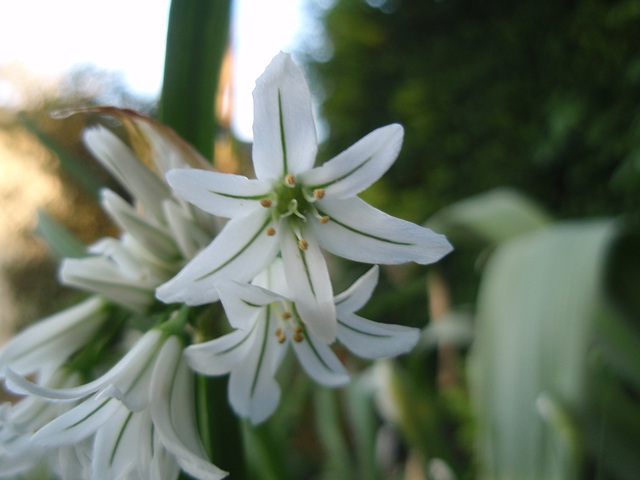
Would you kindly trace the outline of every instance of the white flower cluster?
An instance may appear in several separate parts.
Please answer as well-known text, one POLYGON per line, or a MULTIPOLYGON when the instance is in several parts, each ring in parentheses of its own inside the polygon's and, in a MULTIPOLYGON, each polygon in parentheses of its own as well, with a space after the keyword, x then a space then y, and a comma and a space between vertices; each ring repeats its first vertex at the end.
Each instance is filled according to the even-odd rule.
POLYGON ((418 329, 369 321, 356 314, 370 298, 379 278, 377 264, 342 294, 335 295, 322 249, 347 259, 372 264, 433 263, 452 250, 444 236, 388 215, 368 205, 357 196, 385 173, 398 157, 404 130, 397 124, 379 128, 330 161, 316 167, 317 142, 310 92, 302 73, 287 54, 280 53, 256 82, 253 157, 256 179, 212 171, 169 130, 139 116, 128 119, 149 145, 146 165, 116 135, 104 128, 89 129, 84 138, 89 149, 136 201, 134 206, 110 190, 102 193, 102 206, 123 232, 120 239, 103 239, 89 248, 90 257, 64 260, 60 273, 61 282, 95 293, 87 300, 24 331, 0 350, 0 374, 9 390, 26 396, 20 401, 0 407, 0 478, 18 474, 44 460, 62 479, 176 479, 181 469, 198 479, 221 479, 227 474, 209 462, 197 433, 192 383, 195 372, 206 375, 229 375, 228 400, 237 414, 258 423, 272 415, 282 394, 274 377, 287 349, 291 346, 304 370, 317 382, 331 387, 348 383, 348 374, 330 346, 336 339, 358 356, 370 359, 395 356, 409 351, 418 339, 418 329), (162 321, 142 334, 121 360, 96 379, 95 371, 106 348, 120 338, 128 320, 121 307, 148 316, 153 312, 162 321), (187 345, 191 329, 186 328, 190 309, 221 300, 232 331, 211 341, 187 345), (217 217, 229 219, 216 236, 217 217))

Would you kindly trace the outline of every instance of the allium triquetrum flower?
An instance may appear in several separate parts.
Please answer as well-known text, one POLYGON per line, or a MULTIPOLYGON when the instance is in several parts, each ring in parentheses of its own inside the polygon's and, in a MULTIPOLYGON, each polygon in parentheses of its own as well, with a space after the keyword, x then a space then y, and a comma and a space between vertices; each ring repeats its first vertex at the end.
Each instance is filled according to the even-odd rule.
POLYGON ((52 389, 33 384, 11 371, 7 371, 7 386, 15 392, 60 401, 76 401, 78 404, 38 430, 32 437, 33 444, 45 448, 77 445, 94 435, 92 451, 92 471, 99 478, 139 478, 176 480, 181 468, 194 477, 205 480, 218 480, 228 475, 208 461, 199 437, 195 420, 193 374, 182 357, 183 349, 180 339, 160 328, 146 332, 131 350, 110 370, 101 377, 84 385, 63 389, 52 389))
POLYGON ((170 171, 167 175, 168 183, 186 200, 213 214, 231 219, 219 235, 174 278, 157 289, 156 296, 164 302, 185 302, 192 305, 209 303, 219 299, 215 286, 222 280, 248 281, 269 265, 279 251, 284 261, 287 281, 302 320, 319 340, 330 343, 335 339, 337 326, 330 277, 320 247, 347 259, 368 263, 398 264, 411 261, 423 264, 435 262, 452 250, 445 237, 415 224, 387 215, 364 202, 357 195, 379 179, 395 161, 401 147, 404 129, 396 123, 375 130, 333 159, 315 168, 317 143, 310 92, 302 72, 287 54, 280 53, 257 81, 254 93, 254 131, 253 162, 257 179, 249 179, 243 176, 191 169, 170 171))
POLYGON ((104 109, 127 124, 135 124, 136 142, 148 145, 145 155, 149 161, 145 162, 115 134, 101 126, 89 128, 84 133, 84 142, 91 153, 118 181, 135 201, 131 204, 109 189, 101 190, 102 204, 105 211, 123 232, 120 239, 103 238, 87 249, 90 256, 79 259, 64 259, 60 269, 60 278, 63 284, 102 294, 117 303, 137 312, 145 312, 155 301, 154 294, 156 287, 171 278, 190 259, 210 242, 215 232, 214 217, 201 211, 177 196, 165 182, 164 175, 171 168, 186 168, 191 165, 206 166, 205 162, 174 138, 171 131, 146 117, 115 109, 104 109))
MULTIPOLYGON (((191 367, 198 372, 208 375, 230 374, 228 397, 232 406, 239 415, 250 418, 253 423, 260 423, 273 413, 280 399, 280 389, 274 377, 287 349, 290 344, 307 374, 320 384, 332 387, 344 385, 349 381, 349 375, 328 344, 307 330, 298 315, 297 306, 286 294, 288 289, 284 277, 285 273, 280 258, 254 280, 254 284, 242 284, 231 281, 219 283, 219 293, 230 323, 237 330, 217 339, 189 347, 184 351, 191 367)), ((333 299, 338 318, 337 337, 342 344, 359 356, 370 359, 400 355, 410 350, 418 340, 420 330, 399 325, 377 323, 363 318, 355 314, 369 299, 377 283, 378 267, 374 266, 348 289, 333 299)))

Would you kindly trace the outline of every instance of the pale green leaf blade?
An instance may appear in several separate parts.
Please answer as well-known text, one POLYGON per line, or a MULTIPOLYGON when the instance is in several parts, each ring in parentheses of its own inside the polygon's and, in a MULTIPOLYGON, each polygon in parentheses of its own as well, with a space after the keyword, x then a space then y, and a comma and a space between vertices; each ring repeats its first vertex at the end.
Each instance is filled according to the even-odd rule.
POLYGON ((487 266, 482 282, 477 311, 477 338, 471 361, 472 378, 479 418, 478 446, 481 458, 483 478, 501 479, 514 478, 541 479, 571 478, 578 461, 571 449, 557 442, 558 433, 551 430, 536 406, 543 393, 570 411, 580 408, 585 402, 585 381, 589 342, 593 331, 595 315, 602 299, 602 277, 607 246, 615 228, 613 221, 567 223, 517 238, 500 246, 487 266), (571 461, 558 462, 558 458, 573 458, 571 461))

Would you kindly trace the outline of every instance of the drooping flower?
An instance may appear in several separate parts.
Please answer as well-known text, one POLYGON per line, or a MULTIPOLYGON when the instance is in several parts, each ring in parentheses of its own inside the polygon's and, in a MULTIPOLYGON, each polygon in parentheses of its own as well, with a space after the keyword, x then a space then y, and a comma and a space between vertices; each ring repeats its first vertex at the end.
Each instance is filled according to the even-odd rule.
MULTIPOLYGON (((188 347, 184 352, 192 369, 207 375, 222 375, 230 372, 228 396, 231 405, 239 415, 250 418, 253 423, 260 423, 273 413, 280 399, 280 389, 274 377, 287 349, 291 345, 302 366, 309 376, 322 385, 335 387, 349 382, 349 375, 327 343, 315 336, 300 319, 297 305, 287 293, 288 289, 283 261, 277 260, 251 284, 242 284, 231 281, 218 284, 220 297, 230 322, 237 330, 217 339, 188 347)), ((417 342, 419 330, 398 325, 382 324, 365 319, 355 314, 369 299, 377 283, 379 267, 375 266, 348 289, 333 300, 337 313, 337 339, 351 351, 362 357, 371 359, 397 355, 408 352, 417 342)))
MULTIPOLYGON (((33 443, 33 433, 71 408, 73 404, 53 403, 39 397, 28 396, 14 403, 6 402, 0 405, 0 466, 0 478, 13 478, 20 474, 26 473, 40 463, 48 463, 54 470, 59 468, 58 456, 49 449, 33 443)), ((49 377, 43 385, 49 388, 62 388, 77 385, 79 380, 78 375, 70 375, 62 369, 58 369, 49 377)), ((73 467, 82 468, 77 462, 73 467)), ((61 478, 78 478, 66 476, 61 478)))
POLYGON ((73 355, 87 344, 101 328, 109 316, 109 309, 104 300, 98 297, 92 297, 80 303, 63 311, 41 320, 22 331, 0 349, 0 378, 3 378, 7 369, 11 369, 18 374, 27 376, 35 375, 38 382, 45 382, 73 355))
POLYGON ((333 342, 337 328, 332 288, 327 267, 320 248, 347 259, 368 263, 396 264, 411 261, 423 264, 433 263, 451 251, 451 247, 445 237, 415 224, 389 216, 364 202, 356 196, 380 178, 395 161, 402 143, 403 128, 396 123, 375 130, 335 158, 316 168, 317 139, 311 104, 311 94, 301 71, 287 54, 280 53, 256 82, 254 93, 254 135, 253 158, 256 180, 241 176, 194 169, 169 171, 167 181, 182 197, 207 212, 230 219, 219 235, 174 278, 157 289, 157 297, 164 302, 185 302, 192 305, 209 303, 219 298, 215 285, 224 280, 249 281, 281 253, 285 266, 287 282, 301 319, 320 341, 333 342))
POLYGON ((144 121, 139 119, 137 125, 149 145, 148 157, 155 163, 152 167, 146 166, 127 145, 113 133, 104 127, 93 127, 84 132, 84 142, 99 162, 115 177, 134 199, 133 206, 113 191, 105 189, 101 192, 103 209, 123 232, 120 239, 103 238, 87 249, 90 256, 78 259, 66 259, 62 262, 59 275, 63 284, 101 294, 115 302, 137 312, 145 312, 155 301, 154 295, 156 287, 174 276, 186 262, 210 242, 216 229, 213 217, 200 211, 175 194, 165 182, 164 175, 168 169, 191 166, 178 149, 166 138, 167 132, 158 133, 149 119, 144 121))
POLYGON ((153 329, 145 334, 119 363, 101 377, 87 384, 71 388, 53 389, 33 384, 11 371, 7 371, 7 385, 14 392, 56 401, 75 401, 76 405, 35 432, 29 441, 35 445, 48 449, 66 446, 74 446, 93 436, 91 458, 93 475, 109 479, 124 478, 136 474, 136 478, 176 480, 181 469, 199 479, 216 480, 224 478, 227 474, 208 461, 197 432, 195 421, 193 389, 193 375, 182 356, 183 348, 178 338, 159 329, 153 329))

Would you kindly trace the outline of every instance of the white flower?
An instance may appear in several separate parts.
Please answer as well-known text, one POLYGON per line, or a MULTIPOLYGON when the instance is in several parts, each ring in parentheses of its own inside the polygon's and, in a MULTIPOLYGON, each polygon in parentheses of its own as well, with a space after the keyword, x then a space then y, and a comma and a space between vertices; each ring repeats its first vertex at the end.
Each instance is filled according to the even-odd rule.
POLYGON ((22 331, 0 349, 0 379, 4 376, 6 369, 10 369, 18 374, 26 376, 37 374, 37 381, 44 382, 64 363, 75 353, 85 346, 90 341, 103 325, 109 316, 109 309, 103 299, 96 297, 92 297, 75 306, 41 320, 22 331))
MULTIPOLYGON (((328 386, 340 386, 349 382, 349 375, 329 346, 307 329, 298 312, 297 304, 286 296, 285 271, 278 258, 252 285, 227 282, 218 284, 219 294, 230 322, 236 330, 218 339, 188 347, 185 354, 191 367, 198 372, 208 375, 219 375, 230 373, 229 390, 229 402, 239 415, 250 418, 253 423, 261 423, 276 409, 280 396, 280 389, 274 377, 288 346, 292 346, 303 368, 318 383, 328 386)), ((375 266, 347 290, 334 299, 338 320, 337 337, 349 350, 365 358, 376 358, 398 355, 411 349, 418 340, 419 330, 398 325, 381 324, 362 318, 355 314, 369 299, 377 282, 379 267, 375 266)))
MULTIPOLYGON (((45 425, 74 406, 68 403, 53 403, 36 396, 28 396, 12 404, 8 402, 0 406, 0 464, 3 468, 0 472, 0 478, 11 477, 28 471, 41 463, 47 463, 55 470, 59 470, 62 466, 60 462, 60 455, 70 454, 71 447, 63 452, 56 452, 33 442, 33 434, 45 425)), ((70 387, 78 384, 79 376, 60 369, 54 372, 46 381, 45 386, 49 388, 61 388, 70 387)), ((81 468, 79 462, 66 461, 67 468, 81 468)), ((65 475, 61 478, 80 478, 80 476, 65 475)))
POLYGON ((47 448, 75 445, 93 436, 92 459, 93 478, 108 479, 123 478, 134 473, 145 479, 176 479, 181 468, 195 478, 217 480, 228 475, 208 461, 197 432, 195 422, 193 388, 193 374, 188 368, 182 356, 182 345, 176 336, 155 329, 146 333, 119 363, 97 380, 78 387, 62 389, 51 389, 33 384, 11 371, 7 371, 7 385, 13 392, 30 394, 52 400, 76 400, 78 404, 43 427, 34 434, 31 441, 35 444, 47 448))
POLYGON ((158 288, 156 296, 164 302, 185 302, 194 306, 218 300, 216 284, 223 280, 249 281, 269 264, 280 251, 284 261, 288 285, 301 317, 316 337, 323 342, 334 341, 337 328, 332 288, 327 268, 320 247, 347 259, 369 263, 397 264, 412 261, 422 264, 434 263, 452 249, 445 237, 420 226, 389 216, 364 202, 356 196, 381 177, 395 161, 402 143, 403 128, 396 124, 379 128, 327 163, 315 168, 317 141, 309 90, 302 73, 287 54, 280 53, 256 82, 254 93, 254 134, 253 161, 257 179, 194 169, 169 171, 167 181, 182 197, 207 212, 231 219, 219 235, 173 279, 158 288))
POLYGON ((139 121, 138 127, 150 145, 150 157, 155 163, 152 169, 143 164, 129 147, 105 127, 90 128, 84 134, 85 144, 103 166, 107 168, 135 200, 135 205, 130 204, 112 191, 105 189, 101 192, 103 209, 124 233, 119 240, 108 238, 102 239, 87 249, 91 256, 79 259, 67 259, 62 262, 59 276, 63 284, 101 294, 117 303, 137 312, 145 312, 155 301, 154 295, 156 287, 171 278, 191 258, 212 240, 214 230, 213 217, 200 211, 173 193, 164 180, 164 173, 170 168, 190 166, 170 141, 154 130, 148 122, 139 121))

